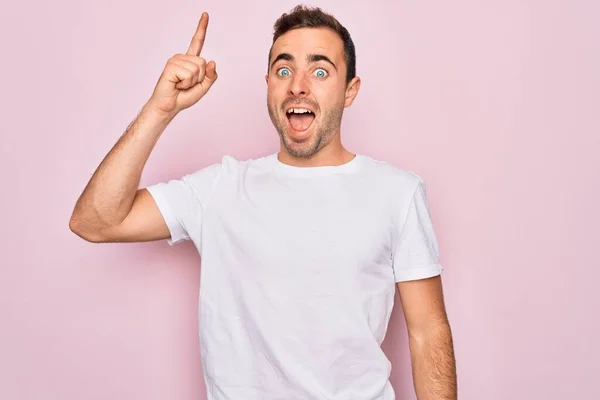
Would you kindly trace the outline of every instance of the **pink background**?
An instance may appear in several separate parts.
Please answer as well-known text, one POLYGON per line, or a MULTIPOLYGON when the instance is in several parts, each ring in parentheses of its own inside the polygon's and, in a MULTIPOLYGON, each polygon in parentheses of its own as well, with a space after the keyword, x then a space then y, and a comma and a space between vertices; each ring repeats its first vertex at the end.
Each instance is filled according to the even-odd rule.
MULTIPOLYGON (((599 295, 600 157, 600 6, 590 1, 440 1, 424 2, 379 0, 372 2, 322 1, 320 5, 337 15, 354 36, 363 86, 354 106, 344 115, 343 138, 347 148, 415 171, 426 180, 431 210, 440 243, 448 310, 455 337, 461 400, 600 399, 598 380, 599 295)), ((276 151, 279 143, 266 113, 264 76, 274 19, 296 4, 290 1, 228 2, 113 0, 94 2, 67 0, 60 2, 13 3, 2 8, 1 24, 0 170, 2 186, 0 297, 0 398, 8 400, 205 399, 197 339, 198 257, 190 243, 171 248, 165 242, 124 245, 93 245, 80 240, 67 229, 72 205, 100 161, 147 99, 167 59, 176 52, 185 52, 201 11, 210 11, 211 19, 204 56, 217 61, 220 78, 206 99, 177 118, 162 137, 145 170, 142 185, 175 178, 219 160, 226 153, 245 159, 276 151)), ((399 399, 414 399, 404 322, 397 306, 384 347, 393 363, 393 381, 399 399)))

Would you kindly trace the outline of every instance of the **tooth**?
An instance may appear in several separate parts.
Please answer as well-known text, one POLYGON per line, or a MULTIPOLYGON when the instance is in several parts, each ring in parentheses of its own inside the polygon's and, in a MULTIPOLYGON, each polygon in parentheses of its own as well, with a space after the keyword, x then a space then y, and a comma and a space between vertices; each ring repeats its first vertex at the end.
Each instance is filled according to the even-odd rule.
POLYGON ((288 113, 302 114, 307 113, 311 113, 313 112, 307 109, 301 108, 291 108, 286 111, 288 113))

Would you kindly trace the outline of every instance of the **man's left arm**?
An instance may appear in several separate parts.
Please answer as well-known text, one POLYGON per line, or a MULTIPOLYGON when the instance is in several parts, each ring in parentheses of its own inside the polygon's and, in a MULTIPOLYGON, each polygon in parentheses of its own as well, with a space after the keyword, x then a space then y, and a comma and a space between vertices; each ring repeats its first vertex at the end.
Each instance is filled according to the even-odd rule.
POLYGON ((455 359, 451 329, 448 320, 444 302, 441 277, 439 275, 431 278, 397 282, 408 331, 414 385, 418 400, 457 400, 457 383, 455 359))

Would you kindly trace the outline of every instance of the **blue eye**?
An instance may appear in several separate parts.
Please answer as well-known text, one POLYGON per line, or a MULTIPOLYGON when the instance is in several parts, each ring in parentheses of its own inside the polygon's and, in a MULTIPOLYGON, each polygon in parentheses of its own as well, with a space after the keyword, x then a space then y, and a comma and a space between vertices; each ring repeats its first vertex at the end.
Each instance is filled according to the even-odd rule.
POLYGON ((281 76, 286 77, 290 76, 291 73, 289 69, 285 67, 281 68, 277 71, 277 74, 281 76))
POLYGON ((320 68, 315 71, 317 78, 323 78, 327 76, 327 71, 321 68, 320 68))

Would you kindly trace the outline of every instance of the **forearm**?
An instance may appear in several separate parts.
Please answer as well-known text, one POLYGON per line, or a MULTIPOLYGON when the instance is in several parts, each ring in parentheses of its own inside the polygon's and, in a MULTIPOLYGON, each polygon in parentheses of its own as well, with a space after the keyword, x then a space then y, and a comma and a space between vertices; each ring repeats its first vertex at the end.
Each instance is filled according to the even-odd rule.
POLYGON ((123 221, 131 209, 139 184, 143 169, 158 139, 173 117, 155 111, 150 104, 146 104, 135 120, 128 127, 125 132, 102 161, 94 173, 77 202, 71 218, 71 228, 88 229, 100 229, 117 224, 123 221))
POLYGON ((443 324, 438 327, 421 336, 410 336, 410 348, 412 364, 414 384, 418 400, 453 400, 457 399, 457 384, 455 360, 451 330, 449 324, 443 324))

